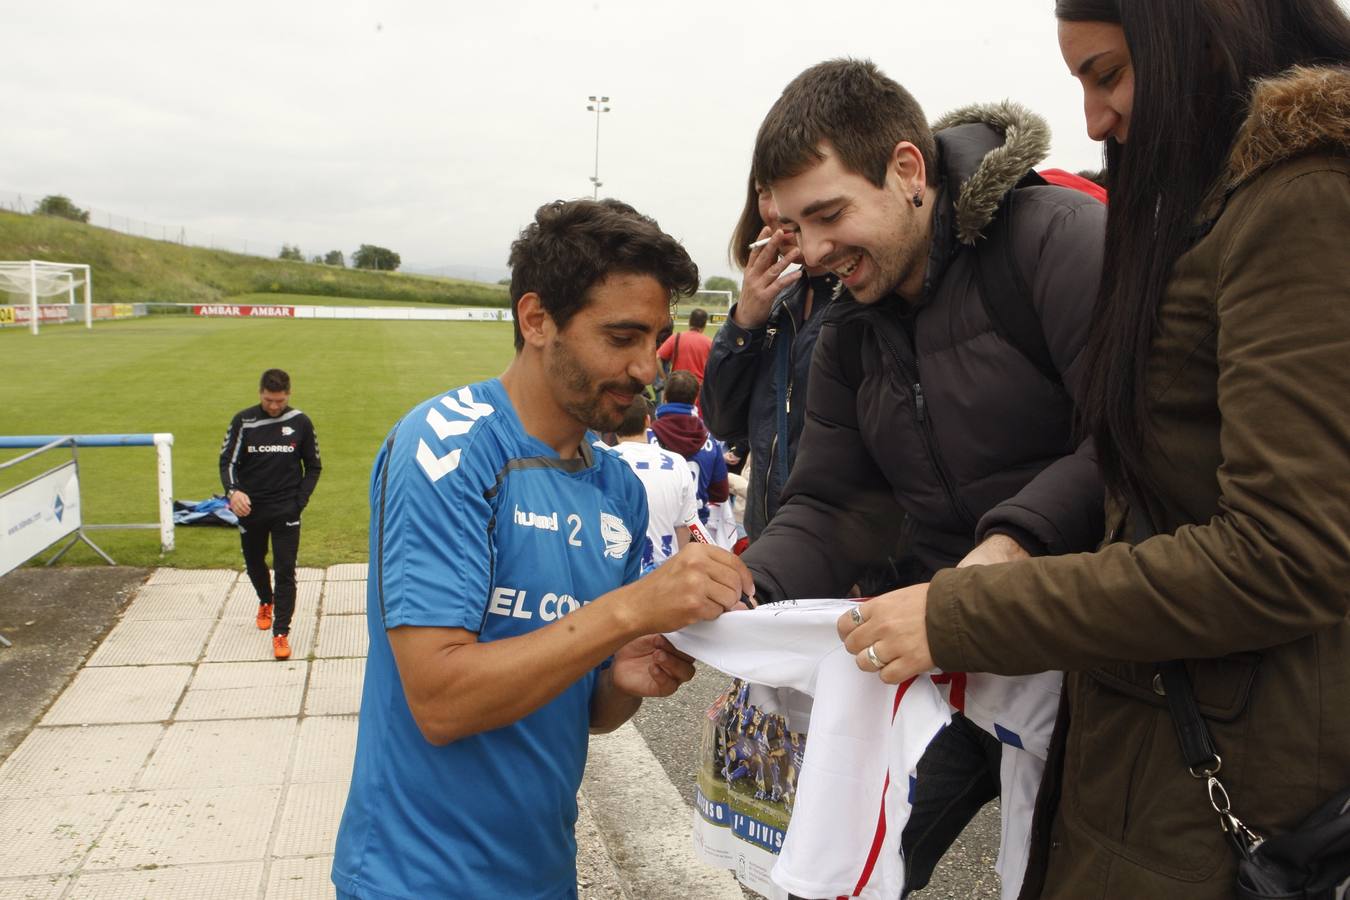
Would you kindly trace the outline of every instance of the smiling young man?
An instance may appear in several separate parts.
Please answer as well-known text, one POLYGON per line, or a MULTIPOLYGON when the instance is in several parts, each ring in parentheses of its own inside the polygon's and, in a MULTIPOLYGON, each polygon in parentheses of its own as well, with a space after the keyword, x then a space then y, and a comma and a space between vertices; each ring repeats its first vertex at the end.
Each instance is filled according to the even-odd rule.
POLYGON ((697 270, 682 247, 651 220, 615 200, 547 203, 510 251, 516 356, 501 377, 448 391, 415 407, 393 429, 376 459, 371 486, 371 542, 367 616, 370 640, 353 777, 336 847, 333 878, 341 898, 575 897, 575 805, 590 731, 611 731, 633 715, 644 696, 666 696, 693 675, 693 666, 659 635, 731 609, 754 585, 738 558, 708 545, 692 545, 638 582, 649 509, 642 484, 618 455, 592 448, 586 431, 613 431, 656 371, 656 337, 667 323, 672 295, 697 289, 697 270))
MULTIPOLYGON (((968 108, 948 116, 931 130, 915 98, 868 62, 838 59, 811 67, 789 84, 760 127, 754 155, 754 177, 771 188, 783 231, 773 237, 786 259, 837 273, 855 303, 835 303, 823 322, 812 365, 804 429, 781 507, 745 556, 763 600, 843 595, 907 533, 915 577, 925 581, 938 569, 1093 549, 1101 535, 1103 488, 1088 448, 1073 440, 1071 395, 1083 372, 1080 355, 1098 288, 1106 209, 1084 194, 1025 177, 1049 146, 1044 122, 1014 104, 968 108)), ((979 807, 999 792, 1000 747, 995 739, 958 716, 920 764, 912 815, 903 834, 907 891, 926 885, 935 863, 979 807)))

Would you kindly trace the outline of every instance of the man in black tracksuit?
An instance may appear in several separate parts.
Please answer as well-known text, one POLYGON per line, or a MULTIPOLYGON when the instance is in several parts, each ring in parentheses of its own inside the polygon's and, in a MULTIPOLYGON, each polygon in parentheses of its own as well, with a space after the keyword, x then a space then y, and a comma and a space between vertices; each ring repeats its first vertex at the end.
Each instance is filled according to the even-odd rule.
POLYGON ((290 658, 289 629, 296 598, 295 568, 300 536, 301 515, 320 477, 321 463, 313 425, 305 413, 289 407, 290 381, 287 372, 271 368, 261 375, 259 403, 234 415, 220 453, 220 476, 232 510, 239 516, 241 543, 246 569, 260 602, 256 623, 260 630, 273 629, 274 656, 278 659, 290 658), (266 560, 270 536, 276 577, 275 591, 272 585, 266 560))

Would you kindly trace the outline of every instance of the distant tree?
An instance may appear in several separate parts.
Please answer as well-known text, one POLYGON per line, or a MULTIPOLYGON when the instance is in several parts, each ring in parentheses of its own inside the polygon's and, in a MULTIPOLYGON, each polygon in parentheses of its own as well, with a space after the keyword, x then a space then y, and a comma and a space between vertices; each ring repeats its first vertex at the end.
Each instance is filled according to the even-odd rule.
POLYGON ((283 244, 280 252, 278 258, 283 260, 304 261, 304 256, 299 247, 286 244, 283 244))
POLYGON ((346 264, 343 253, 339 250, 330 250, 323 258, 322 262, 330 266, 345 267, 346 264))
POLYGON ((59 217, 85 223, 89 221, 90 215, 89 211, 80 209, 67 197, 63 195, 49 195, 41 199, 36 209, 36 213, 39 214, 59 217))
POLYGON ((311 257, 309 261, 313 264, 324 264, 324 258, 321 256, 316 254, 311 257))
POLYGON ((719 276, 709 276, 704 283, 704 289, 711 291, 730 291, 734 299, 739 297, 739 286, 737 282, 730 278, 719 276))
POLYGON ((374 269, 385 271, 394 271, 398 269, 401 263, 401 257, 394 251, 374 245, 362 244, 351 256, 353 268, 374 269))
POLYGON ((497 281, 497 285, 509 286, 511 283, 511 277, 503 277, 497 281))

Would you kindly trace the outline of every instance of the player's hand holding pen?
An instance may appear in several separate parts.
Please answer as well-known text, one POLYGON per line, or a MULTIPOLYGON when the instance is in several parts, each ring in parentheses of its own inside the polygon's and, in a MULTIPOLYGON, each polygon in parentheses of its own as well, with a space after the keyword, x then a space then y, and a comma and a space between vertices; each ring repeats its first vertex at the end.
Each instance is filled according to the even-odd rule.
POLYGON ((660 633, 674 631, 694 622, 712 619, 729 610, 744 607, 742 597, 753 598, 755 589, 751 574, 742 561, 729 551, 704 543, 690 543, 669 560, 630 587, 632 599, 631 614, 639 617, 639 630, 645 633, 660 633))

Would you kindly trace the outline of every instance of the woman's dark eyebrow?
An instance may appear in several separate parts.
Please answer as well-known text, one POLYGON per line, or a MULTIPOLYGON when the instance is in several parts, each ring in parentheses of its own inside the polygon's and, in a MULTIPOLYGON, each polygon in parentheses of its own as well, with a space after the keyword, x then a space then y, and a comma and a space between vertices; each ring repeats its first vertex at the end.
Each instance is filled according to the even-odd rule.
POLYGON ((1083 61, 1076 70, 1076 74, 1080 76, 1087 74, 1091 69, 1093 65, 1097 60, 1111 51, 1110 50, 1097 53, 1083 61))

